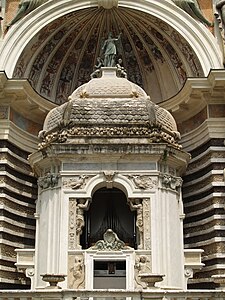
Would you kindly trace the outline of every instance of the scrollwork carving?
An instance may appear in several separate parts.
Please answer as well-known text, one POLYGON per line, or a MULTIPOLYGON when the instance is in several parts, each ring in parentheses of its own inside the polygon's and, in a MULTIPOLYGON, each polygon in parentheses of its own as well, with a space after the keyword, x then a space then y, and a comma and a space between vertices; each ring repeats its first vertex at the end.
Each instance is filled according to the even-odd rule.
POLYGON ((108 229, 105 233, 103 237, 105 239, 97 241, 93 247, 90 248, 94 250, 105 251, 118 251, 122 249, 129 248, 127 247, 126 247, 124 242, 119 239, 117 235, 112 229, 108 229))

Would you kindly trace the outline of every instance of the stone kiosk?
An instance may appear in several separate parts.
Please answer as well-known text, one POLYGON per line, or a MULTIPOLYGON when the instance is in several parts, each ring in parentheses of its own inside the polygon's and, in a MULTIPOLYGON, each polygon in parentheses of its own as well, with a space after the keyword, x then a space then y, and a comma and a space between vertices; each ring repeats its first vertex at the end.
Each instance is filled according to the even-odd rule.
MULTIPOLYGON (((40 288, 45 286, 41 274, 66 275, 64 281, 58 285, 64 288, 77 289, 90 289, 113 288, 134 290, 142 288, 157 287, 173 289, 185 289, 188 277, 194 269, 201 267, 200 251, 188 250, 188 264, 185 258, 182 229, 184 217, 181 190, 182 181, 180 176, 184 171, 189 160, 189 155, 181 149, 176 124, 172 116, 169 112, 153 103, 142 88, 124 78, 118 77, 116 67, 103 67, 98 78, 94 78, 74 91, 66 103, 51 110, 46 117, 40 136, 39 150, 31 155, 29 160, 38 177, 39 190, 36 213, 37 224, 35 253, 30 249, 31 256, 30 263, 24 264, 25 252, 18 253, 17 266, 33 270, 31 274, 32 288, 40 288)), ((28 249, 26 255, 30 254, 28 249)))

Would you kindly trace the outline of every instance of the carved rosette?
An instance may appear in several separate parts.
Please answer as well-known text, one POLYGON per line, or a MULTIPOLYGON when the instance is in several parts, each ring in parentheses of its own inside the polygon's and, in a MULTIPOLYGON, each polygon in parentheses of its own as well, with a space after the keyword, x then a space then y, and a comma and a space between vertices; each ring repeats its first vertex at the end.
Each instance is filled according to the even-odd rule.
POLYGON ((73 289, 84 289, 85 287, 85 273, 84 258, 83 254, 78 254, 74 255, 69 255, 68 262, 68 288, 73 289))

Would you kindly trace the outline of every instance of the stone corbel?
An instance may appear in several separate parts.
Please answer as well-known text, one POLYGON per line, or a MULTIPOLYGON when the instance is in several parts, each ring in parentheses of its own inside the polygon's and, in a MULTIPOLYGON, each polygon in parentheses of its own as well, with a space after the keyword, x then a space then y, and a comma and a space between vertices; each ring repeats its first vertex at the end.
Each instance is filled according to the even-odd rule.
POLYGON ((201 261, 201 255, 204 251, 201 249, 184 249, 184 273, 186 281, 186 287, 189 279, 193 278, 193 273, 194 275, 195 271, 202 269, 202 268, 204 265, 201 261))
POLYGON ((102 7, 106 9, 110 9, 114 7, 118 7, 118 0, 98 0, 98 7, 100 8, 102 7))
POLYGON ((17 254, 17 260, 16 264, 15 264, 18 270, 19 271, 23 272, 26 276, 26 277, 30 278, 31 282, 31 289, 35 288, 34 287, 34 282, 33 282, 35 271, 34 266, 34 262, 35 250, 33 249, 15 249, 15 250, 17 254))

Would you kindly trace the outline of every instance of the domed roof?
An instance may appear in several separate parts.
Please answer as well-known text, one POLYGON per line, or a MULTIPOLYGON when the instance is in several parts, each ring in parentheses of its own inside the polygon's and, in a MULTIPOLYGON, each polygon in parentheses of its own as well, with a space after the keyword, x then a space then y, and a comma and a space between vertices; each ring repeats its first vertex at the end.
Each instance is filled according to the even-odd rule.
POLYGON ((50 111, 45 120, 41 135, 43 142, 39 147, 44 147, 53 142, 67 142, 72 143, 73 137, 77 136, 128 137, 150 137, 152 142, 165 142, 170 143, 177 147, 179 147, 176 141, 179 135, 175 121, 171 114, 164 109, 153 103, 143 89, 125 78, 117 77, 117 68, 101 68, 102 76, 99 78, 93 78, 87 83, 76 89, 69 98, 68 102, 50 111))

